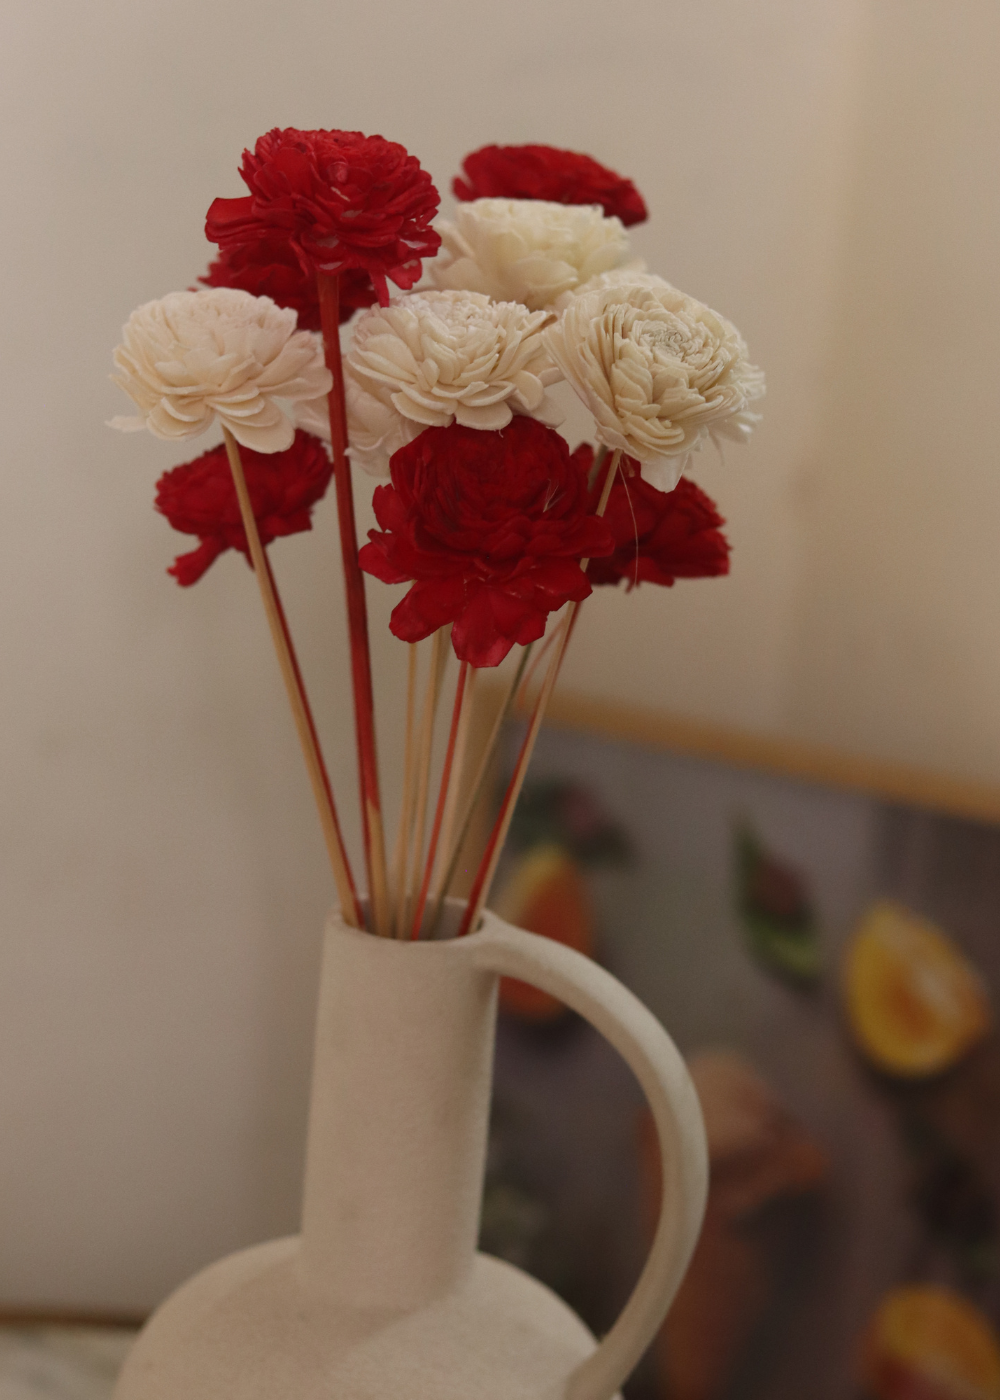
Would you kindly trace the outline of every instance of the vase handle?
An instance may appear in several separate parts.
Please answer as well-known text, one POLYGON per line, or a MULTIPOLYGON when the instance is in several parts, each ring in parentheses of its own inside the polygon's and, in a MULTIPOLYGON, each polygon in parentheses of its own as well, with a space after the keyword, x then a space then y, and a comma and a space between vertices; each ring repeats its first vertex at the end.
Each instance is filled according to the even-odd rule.
POLYGON ((681 1283, 701 1228, 708 1185, 708 1161, 704 1126, 699 1101, 683 1060, 667 1032, 638 998, 595 962, 567 946, 511 926, 487 910, 478 931, 467 939, 470 955, 482 969, 523 980, 554 996, 587 1019, 620 1053, 637 1077, 649 1103, 657 1131, 662 1167, 662 1206, 650 1253, 632 1294, 620 1316, 593 1353, 569 1375, 563 1400, 611 1400, 652 1340, 681 1283))

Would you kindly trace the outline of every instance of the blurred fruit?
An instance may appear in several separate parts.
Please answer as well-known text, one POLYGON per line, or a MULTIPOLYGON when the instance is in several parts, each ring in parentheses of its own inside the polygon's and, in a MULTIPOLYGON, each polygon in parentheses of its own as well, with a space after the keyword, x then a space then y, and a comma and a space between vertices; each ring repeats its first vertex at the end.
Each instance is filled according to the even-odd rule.
POLYGON ((895 1288, 883 1298, 864 1338, 862 1360, 862 1380, 875 1400, 1000 1400, 1000 1343, 988 1319, 961 1295, 940 1286, 918 1285, 895 1288))
MULTIPOLYGON (((592 955, 594 939, 592 910, 585 878, 575 861, 566 851, 554 844, 534 848, 519 858, 513 872, 491 905, 500 917, 521 928, 567 945, 587 955, 592 955)), ((513 978, 502 978, 500 985, 500 1008, 506 1012, 534 1022, 546 1022, 558 1018, 565 1009, 560 1001, 535 987, 513 978)))
POLYGON ((985 989, 975 969, 946 936, 929 923, 890 902, 878 902, 865 915, 846 953, 845 993, 848 1018, 858 1046, 877 1068, 897 1076, 918 1078, 942 1072, 958 1062, 990 1030, 991 1014, 985 989))

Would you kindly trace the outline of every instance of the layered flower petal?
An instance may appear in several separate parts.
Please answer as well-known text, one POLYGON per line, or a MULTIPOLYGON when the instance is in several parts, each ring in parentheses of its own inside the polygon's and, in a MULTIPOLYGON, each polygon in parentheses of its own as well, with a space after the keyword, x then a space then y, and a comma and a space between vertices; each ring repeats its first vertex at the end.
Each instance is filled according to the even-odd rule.
POLYGON ((529 144, 518 146, 485 146, 465 157, 462 164, 464 175, 453 180, 453 192, 460 201, 469 201, 490 197, 537 200, 569 205, 599 205, 606 216, 617 216, 626 227, 643 221, 648 217, 645 203, 632 181, 618 175, 587 155, 546 146, 529 144))
POLYGON ((390 466, 392 483, 376 489, 373 502, 380 531, 372 530, 359 558, 363 569, 387 582, 412 581, 413 585, 392 614, 390 625, 394 635, 415 642, 451 622, 455 654, 477 667, 498 665, 514 644, 525 644, 542 636, 548 614, 570 600, 581 601, 591 590, 580 560, 609 553, 614 543, 606 522, 589 513, 586 464, 553 429, 522 415, 497 432, 469 429, 460 424, 429 428, 393 455, 390 466))
POLYGON ((459 205, 453 222, 441 220, 438 225, 444 246, 442 254, 428 269, 437 287, 478 291, 498 301, 518 301, 532 310, 551 309, 558 298, 598 274, 626 265, 632 257, 628 236, 618 217, 605 217, 599 207, 520 199, 486 198, 459 205))
MULTIPOLYGON (((198 580, 219 554, 230 548, 238 549, 249 559, 248 545, 225 446, 221 444, 196 459, 166 472, 157 483, 156 507, 178 531, 199 537, 199 548, 179 556, 168 571, 185 587, 198 580)), ((332 475, 332 463, 322 442, 300 430, 287 450, 266 455, 244 448, 241 458, 251 503, 263 545, 275 538, 311 529, 311 509, 324 495, 332 475)))
MULTIPOLYGON (((246 291, 255 296, 268 296, 280 307, 289 308, 297 312, 299 329, 320 331, 321 324, 316 276, 312 271, 305 270, 285 237, 262 239, 224 249, 199 280, 203 285, 214 287, 231 287, 246 291)), ((372 305, 377 299, 370 277, 362 269, 350 269, 340 274, 339 318, 342 323, 350 319, 357 309, 372 305)))
POLYGON ((553 426, 562 420, 546 389, 562 377, 542 344, 541 330, 552 317, 546 312, 530 312, 521 304, 492 302, 483 294, 464 291, 427 291, 392 302, 389 308, 372 310, 359 319, 344 367, 351 457, 374 475, 388 476, 390 456, 428 426, 445 426, 454 420, 467 427, 493 431, 505 427, 515 413, 529 414, 553 426))
POLYGON ((746 437, 758 417, 748 407, 765 392, 763 372, 749 361, 745 342, 734 326, 711 309, 655 277, 633 275, 616 283, 613 279, 568 301, 558 323, 542 332, 550 354, 594 416, 598 441, 639 460, 645 480, 665 491, 675 486, 691 455, 708 436, 746 437))
POLYGON ((388 304, 387 278, 406 290, 419 279, 422 259, 435 255, 441 240, 430 224, 439 204, 439 195, 419 162, 397 143, 354 131, 274 129, 259 138, 253 151, 245 150, 240 173, 251 194, 237 199, 215 199, 207 214, 206 236, 225 251, 266 240, 286 241, 310 277, 318 270, 338 275, 356 269, 368 274, 382 304, 388 304))
POLYGON ((145 428, 165 440, 195 436, 206 430, 217 417, 243 446, 267 453, 290 447, 295 431, 287 409, 293 401, 314 399, 329 392, 332 380, 314 335, 296 329, 295 311, 278 308, 271 299, 226 287, 193 292, 177 292, 137 308, 123 329, 123 340, 112 356, 118 372, 111 377, 137 404, 139 415, 113 418, 110 425, 127 431, 145 428))
MULTIPOLYGON (((616 542, 613 553, 593 560, 587 574, 594 585, 619 584, 624 578, 630 590, 643 581, 671 587, 677 578, 700 578, 729 574, 729 544, 719 528, 725 523, 709 496, 689 478, 682 477, 672 491, 661 491, 642 478, 637 461, 623 457, 603 514, 616 542)), ((591 490, 592 505, 595 509, 603 481, 597 480, 591 490)), ((592 455, 591 449, 577 449, 592 455)))

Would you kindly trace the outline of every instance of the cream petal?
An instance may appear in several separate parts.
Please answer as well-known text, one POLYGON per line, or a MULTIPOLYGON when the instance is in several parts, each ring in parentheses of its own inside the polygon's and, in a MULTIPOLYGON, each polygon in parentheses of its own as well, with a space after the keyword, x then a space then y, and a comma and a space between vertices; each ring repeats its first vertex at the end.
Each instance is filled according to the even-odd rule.
MULTIPOLYGON (((530 416, 550 427, 557 428, 565 422, 565 414, 559 406, 550 396, 546 395, 541 402, 533 409, 529 411, 530 416)), ((515 412, 521 411, 516 395, 508 401, 515 412)))
POLYGON ((196 420, 182 420, 167 411, 168 405, 163 399, 146 417, 146 425, 155 436, 167 440, 198 435, 209 427, 214 416, 210 411, 206 411, 203 416, 196 420))
POLYGON ((455 420, 463 426, 483 430, 497 430, 506 426, 513 416, 511 410, 505 402, 481 407, 458 403, 455 412, 455 420))
POLYGON ((220 420, 225 423, 238 443, 255 451, 263 453, 272 453, 286 450, 294 440, 294 426, 288 418, 279 414, 279 422, 260 424, 219 414, 220 420))

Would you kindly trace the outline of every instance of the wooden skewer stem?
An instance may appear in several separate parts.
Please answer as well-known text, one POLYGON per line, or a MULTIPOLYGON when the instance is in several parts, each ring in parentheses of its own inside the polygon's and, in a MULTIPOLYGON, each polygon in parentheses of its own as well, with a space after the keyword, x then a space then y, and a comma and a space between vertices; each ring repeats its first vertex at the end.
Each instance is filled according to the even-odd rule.
POLYGON ((421 726, 417 765, 417 787, 415 821, 409 868, 412 872, 408 877, 403 918, 404 932, 410 922, 410 911, 417 896, 417 889, 425 832, 427 799, 429 790, 434 724, 447 655, 448 628, 441 628, 434 634, 430 667, 421 718, 421 726))
POLYGON ((319 815, 344 917, 347 923, 356 927, 362 927, 361 914, 340 829, 328 776, 320 750, 316 731, 287 623, 257 526, 237 444, 229 429, 223 426, 224 439, 254 570, 297 730, 319 815))
POLYGON ((452 847, 459 800, 462 789, 468 753, 468 746, 475 692, 480 670, 472 666, 468 674, 459 722, 455 754, 444 812, 439 848, 439 857, 433 891, 435 903, 440 896, 445 864, 452 847))
MULTIPOLYGON (((476 877, 458 935, 463 936, 475 928, 487 900, 502 850, 526 774, 548 702, 555 685, 579 604, 571 602, 560 629, 560 634, 515 767, 476 877)), ((595 515, 604 515, 622 453, 617 448, 611 458, 595 515)), ((588 559, 580 562, 584 572, 590 564, 588 559)))
POLYGON ((404 757, 404 772, 398 829, 393 858, 392 912, 394 937, 401 938, 403 934, 403 915, 406 898, 407 859, 414 812, 416 743, 415 738, 418 643, 409 643, 408 648, 408 662, 404 757))
POLYGON ((526 700, 537 669, 550 650, 558 635, 558 629, 554 629, 552 633, 545 639, 540 649, 526 669, 523 678, 513 699, 513 707, 518 713, 526 707, 526 700))
POLYGON ((375 933, 385 936, 390 933, 389 898, 379 788, 372 677, 364 579, 358 561, 358 548, 350 464, 347 454, 347 426, 343 371, 339 335, 339 277, 318 271, 317 282, 326 363, 334 380, 328 399, 335 486, 347 608, 358 754, 359 781, 366 865, 375 933))
POLYGON ((457 836, 445 853, 444 873, 435 895, 435 901, 427 932, 428 939, 434 937, 443 909, 443 904, 454 878, 462 849, 468 835, 477 806, 482 796, 504 724, 510 713, 534 645, 530 642, 523 650, 517 667, 480 759, 469 795, 464 806, 457 836))
POLYGON ((411 939, 418 940, 435 861, 455 752, 469 666, 468 661, 462 661, 459 671, 449 735, 439 787, 439 793, 426 857, 424 873, 413 916, 411 939))

